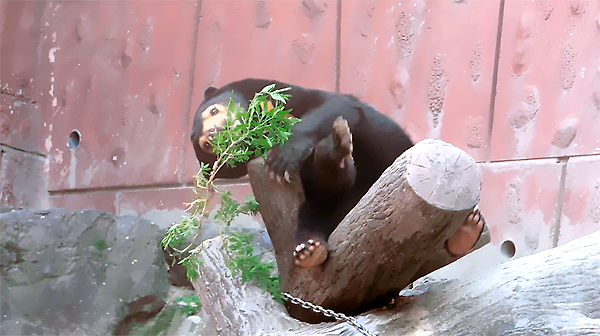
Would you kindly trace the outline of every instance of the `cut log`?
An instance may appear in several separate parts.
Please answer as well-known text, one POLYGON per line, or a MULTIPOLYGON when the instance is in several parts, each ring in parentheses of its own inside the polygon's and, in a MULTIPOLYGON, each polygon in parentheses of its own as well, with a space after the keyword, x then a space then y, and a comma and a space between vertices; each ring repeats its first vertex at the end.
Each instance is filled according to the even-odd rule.
MULTIPOLYGON (((420 335, 438 336, 493 335, 560 335, 567 336, 600 335, 600 242, 600 231, 552 249, 507 262, 486 273, 465 281, 424 282, 411 290, 405 290, 392 307, 370 311, 355 318, 372 333, 381 336, 420 335)), ((219 335, 255 335, 288 336, 345 335, 362 335, 356 329, 345 322, 310 324, 290 318, 283 307, 252 285, 242 284, 238 277, 233 277, 224 262, 224 253, 219 247, 223 238, 218 237, 204 242, 202 257, 205 262, 200 278, 193 282, 205 310, 217 323, 219 335)))
MULTIPOLYGON (((593 335, 600 334, 600 240, 600 231, 556 248, 508 262, 487 273, 466 281, 424 283, 409 291, 405 289, 391 306, 359 314, 356 320, 373 333, 381 336, 426 334, 431 335, 593 335)), ((404 219, 415 218, 423 225, 433 226, 437 231, 429 236, 413 222, 398 242, 408 248, 416 246, 407 242, 408 238, 422 242, 411 256, 402 256, 405 267, 399 271, 411 273, 395 284, 399 287, 452 261, 439 245, 465 218, 478 196, 458 207, 464 210, 449 211, 433 198, 423 199, 423 191, 409 183, 420 180, 405 177, 412 172, 406 168, 413 154, 407 152, 390 167, 333 234, 330 241, 333 250, 328 261, 318 270, 297 269, 293 265, 292 252, 296 213, 303 196, 300 185, 279 184, 267 177, 261 160, 254 161, 248 166, 255 196, 259 201, 263 218, 273 242, 283 289, 291 289, 312 297, 323 298, 323 293, 333 293, 320 285, 325 282, 320 279, 331 265, 344 266, 335 259, 348 262, 356 277, 366 280, 363 264, 356 265, 351 258, 361 259, 363 263, 384 264, 398 272, 399 267, 394 259, 380 260, 377 256, 393 255, 398 252, 391 248, 389 254, 367 251, 357 244, 367 240, 350 232, 354 228, 366 235, 399 235, 394 229, 385 229, 404 219), (343 256, 350 251, 340 246, 357 245, 365 253, 343 256), (310 289, 312 284, 318 284, 313 292, 301 291, 303 285, 310 289), (344 241, 344 234, 356 240, 344 241), (414 202, 410 209, 405 206, 408 201, 414 202), (398 213, 401 208, 410 214, 398 213), (406 260, 419 265, 413 267, 406 260)), ((200 278, 193 282, 205 310, 216 322, 220 335, 329 335, 334 334, 361 335, 356 329, 345 322, 311 324, 291 318, 282 307, 256 287, 243 283, 225 267, 225 254, 220 248, 222 238, 218 237, 204 242, 201 257, 204 263, 200 271, 200 278)), ((367 287, 347 294, 353 297, 372 290, 367 287)), ((329 284, 336 291, 338 274, 333 274, 329 284)), ((483 246, 482 240, 490 238, 484 236, 476 246, 483 246)), ((346 279, 342 282, 346 286, 353 281, 346 279)), ((430 162, 436 163, 434 157, 428 154, 430 162)))
MULTIPOLYGON (((249 175, 255 198, 259 202, 261 215, 271 238, 276 254, 282 290, 296 297, 351 316, 390 302, 400 290, 422 275, 444 266, 459 258, 452 258, 445 252, 444 243, 459 227, 480 199, 481 173, 474 160, 463 151, 442 141, 426 139, 416 144, 397 159, 382 175, 355 207, 339 225, 329 238, 330 250, 328 260, 321 266, 310 268, 295 267, 293 261, 294 237, 298 208, 304 197, 299 183, 292 185, 278 183, 269 177, 263 159, 254 159, 248 166, 249 175)), ((289 314, 299 320, 313 323, 332 320, 301 307, 287 304, 289 314)))

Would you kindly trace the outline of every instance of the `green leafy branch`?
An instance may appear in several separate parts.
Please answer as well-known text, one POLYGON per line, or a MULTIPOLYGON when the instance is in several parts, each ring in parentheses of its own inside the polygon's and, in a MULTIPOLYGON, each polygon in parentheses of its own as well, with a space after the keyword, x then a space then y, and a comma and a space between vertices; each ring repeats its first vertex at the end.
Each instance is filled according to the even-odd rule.
POLYGON ((242 282, 250 282, 266 291, 270 293, 274 299, 283 304, 283 297, 280 291, 279 280, 279 276, 272 276, 275 266, 273 260, 266 263, 261 261, 258 255, 255 254, 252 242, 254 235, 250 234, 235 232, 231 232, 225 237, 224 248, 228 254, 227 265, 234 275, 239 270, 242 282))
MULTIPOLYGON (((229 191, 218 189, 214 182, 218 171, 226 165, 234 168, 236 163, 246 163, 253 157, 265 156, 271 147, 282 144, 290 138, 292 126, 300 120, 289 115, 291 111, 284 108, 289 96, 286 92, 291 88, 286 88, 275 90, 275 84, 267 86, 257 93, 249 103, 248 109, 244 109, 234 102, 232 91, 227 110, 228 116, 222 131, 217 133, 211 142, 216 159, 211 168, 206 164, 201 164, 198 173, 194 176, 195 184, 193 202, 185 203, 187 207, 186 211, 191 211, 190 216, 184 216, 180 222, 172 225, 167 231, 161 242, 162 247, 175 255, 174 261, 179 263, 186 268, 188 278, 193 279, 198 278, 197 269, 201 265, 198 257, 202 244, 193 248, 194 242, 200 232, 202 221, 209 217, 208 210, 209 203, 216 195, 220 195, 221 206, 213 218, 228 227, 236 216, 243 214, 256 214, 258 210, 258 203, 253 199, 248 199, 241 204, 232 199, 229 191), (268 107, 272 104, 273 108, 268 107)), ((229 249, 240 247, 239 243, 226 245, 229 249)), ((247 261, 236 265, 247 265, 247 261)), ((242 270, 242 278, 246 273, 242 270)), ((255 270, 250 274, 258 274, 255 270)), ((268 286, 264 288, 273 288, 268 286)))

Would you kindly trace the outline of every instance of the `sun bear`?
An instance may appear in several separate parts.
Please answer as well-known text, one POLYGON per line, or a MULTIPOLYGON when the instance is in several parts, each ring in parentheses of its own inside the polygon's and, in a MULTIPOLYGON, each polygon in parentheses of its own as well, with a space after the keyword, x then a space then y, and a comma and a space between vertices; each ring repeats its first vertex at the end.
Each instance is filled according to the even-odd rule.
MULTIPOLYGON (((289 181, 291 175, 299 176, 305 193, 305 201, 299 208, 296 246, 293 250, 296 266, 310 267, 322 264, 327 259, 327 239, 345 216, 358 202, 386 169, 405 151, 414 144, 403 129, 394 121, 371 106, 350 95, 306 88, 273 80, 247 78, 230 83, 220 88, 208 87, 204 93, 204 100, 199 106, 194 117, 191 139, 198 161, 211 164, 216 160, 210 142, 212 136, 223 129, 229 98, 233 95, 233 101, 245 109, 254 95, 268 85, 275 84, 275 89, 290 87, 288 92, 291 96, 285 106, 293 116, 301 119, 292 129, 291 137, 282 147, 274 146, 267 155, 266 164, 273 179, 289 181)), ((468 217, 460 229, 445 244, 447 252, 454 256, 466 254, 477 242, 485 225, 483 217, 476 208, 468 217)), ((220 178, 236 178, 247 174, 246 164, 237 164, 235 168, 223 167, 216 175, 220 178)))

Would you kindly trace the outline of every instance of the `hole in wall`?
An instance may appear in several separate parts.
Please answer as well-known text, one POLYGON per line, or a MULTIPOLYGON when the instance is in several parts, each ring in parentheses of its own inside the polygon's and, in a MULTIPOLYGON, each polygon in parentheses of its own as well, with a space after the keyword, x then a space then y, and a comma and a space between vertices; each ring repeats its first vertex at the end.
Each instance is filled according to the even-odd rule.
POLYGON ((67 140, 67 147, 73 149, 77 148, 79 146, 81 138, 81 134, 78 130, 74 129, 70 134, 67 140))
POLYGON ((508 240, 505 240, 501 245, 501 254, 506 257, 508 258, 512 258, 515 254, 516 253, 516 249, 515 245, 512 241, 508 240))

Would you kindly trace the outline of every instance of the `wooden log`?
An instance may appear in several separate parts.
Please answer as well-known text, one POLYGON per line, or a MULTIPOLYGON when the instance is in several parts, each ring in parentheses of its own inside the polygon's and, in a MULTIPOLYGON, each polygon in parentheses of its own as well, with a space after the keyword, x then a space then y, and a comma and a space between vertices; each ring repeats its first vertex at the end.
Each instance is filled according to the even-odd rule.
POLYGON ((271 298, 269 294, 254 285, 242 282, 239 276, 234 276, 226 265, 227 255, 221 248, 223 243, 223 236, 219 236, 204 241, 200 255, 202 263, 198 270, 199 278, 191 281, 206 313, 212 318, 219 335, 236 336, 261 334, 271 332, 275 334, 292 326, 297 326, 297 321, 293 320, 285 311, 284 307, 271 298), (272 323, 277 315, 276 323, 272 323))
MULTIPOLYGON (((600 231, 591 234, 555 248, 504 263, 485 273, 466 281, 451 281, 424 283, 409 291, 405 291, 392 308, 374 310, 357 316, 357 320, 372 333, 381 336, 418 335, 441 336, 488 335, 549 335, 568 336, 600 335, 600 278, 597 273, 600 268, 600 231)), ((216 323, 219 336, 240 335, 298 336, 337 335, 363 335, 345 322, 310 324, 290 318, 283 307, 252 285, 244 284, 237 277, 233 277, 224 262, 225 256, 220 247, 223 238, 218 237, 204 242, 202 257, 205 263, 201 270, 200 278, 193 282, 206 312, 216 323)))
MULTIPOLYGON (((443 243, 456 231, 480 199, 481 173, 474 160, 463 151, 442 141, 427 139, 416 144, 397 159, 383 174, 356 206, 339 225, 329 238, 330 251, 328 259, 323 265, 311 268, 297 268, 293 263, 294 237, 298 207, 304 196, 300 185, 279 184, 268 176, 263 160, 257 158, 248 164, 248 171, 255 198, 260 204, 260 212, 274 246, 279 270, 281 288, 292 295, 333 310, 351 315, 361 313, 387 302, 417 277, 444 266, 457 259, 444 255, 443 243)), ((329 320, 321 315, 295 305, 286 304, 290 315, 300 320, 314 323, 329 320)))

